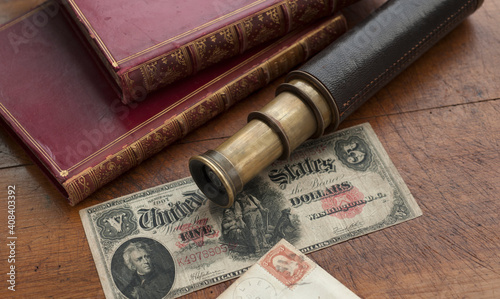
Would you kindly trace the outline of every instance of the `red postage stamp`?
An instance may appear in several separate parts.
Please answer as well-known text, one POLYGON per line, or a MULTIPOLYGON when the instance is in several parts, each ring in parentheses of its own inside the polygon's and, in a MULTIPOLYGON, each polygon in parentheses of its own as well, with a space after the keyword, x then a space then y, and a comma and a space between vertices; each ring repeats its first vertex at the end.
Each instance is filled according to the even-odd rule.
POLYGON ((286 246, 283 242, 278 244, 274 247, 260 260, 259 264, 272 275, 285 285, 290 288, 298 284, 308 273, 314 269, 314 265, 311 261, 307 260, 304 255, 299 252, 297 253, 286 247, 286 246))

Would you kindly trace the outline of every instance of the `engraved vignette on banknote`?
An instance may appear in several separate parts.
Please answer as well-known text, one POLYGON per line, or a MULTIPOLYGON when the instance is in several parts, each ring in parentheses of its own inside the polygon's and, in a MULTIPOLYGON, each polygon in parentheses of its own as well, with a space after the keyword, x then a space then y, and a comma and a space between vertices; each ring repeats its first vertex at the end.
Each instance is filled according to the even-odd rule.
POLYGON ((290 159, 274 163, 246 186, 231 208, 223 209, 210 203, 197 188, 190 177, 129 195, 82 210, 80 214, 104 291, 108 298, 134 298, 142 296, 173 298, 241 275, 269 249, 283 238, 305 253, 313 251, 420 216, 420 209, 378 140, 370 125, 364 123, 306 143, 295 151, 290 159))

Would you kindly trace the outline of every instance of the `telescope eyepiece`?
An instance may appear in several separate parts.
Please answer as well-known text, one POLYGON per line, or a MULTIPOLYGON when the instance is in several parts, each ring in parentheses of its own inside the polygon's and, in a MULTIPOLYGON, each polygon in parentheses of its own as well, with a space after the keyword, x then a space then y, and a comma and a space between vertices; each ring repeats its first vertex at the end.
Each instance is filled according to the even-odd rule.
POLYGON ((231 181, 228 180, 227 176, 221 166, 214 160, 212 156, 216 156, 216 152, 212 151, 205 152, 205 154, 193 157, 189 160, 189 169, 195 182, 199 188, 209 200, 222 207, 226 208, 232 206, 236 192, 234 185, 231 181))

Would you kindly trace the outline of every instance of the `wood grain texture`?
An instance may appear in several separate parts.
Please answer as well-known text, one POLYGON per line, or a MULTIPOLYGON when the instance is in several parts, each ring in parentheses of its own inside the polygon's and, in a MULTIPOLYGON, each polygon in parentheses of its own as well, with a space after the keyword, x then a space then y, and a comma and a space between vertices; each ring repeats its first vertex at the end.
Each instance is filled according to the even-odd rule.
MULTIPOLYGON (((341 282, 363 298, 500 298, 500 292, 500 156, 500 68, 500 33, 497 20, 500 16, 500 3, 486 0, 483 7, 347 119, 340 127, 345 127, 364 122, 370 123, 423 211, 423 217, 318 251, 308 255, 341 282)), ((0 242, 7 243, 7 186, 15 184, 17 189, 16 225, 16 293, 8 291, 4 274, 0 287, 0 299, 15 294, 14 298, 103 298, 103 293, 78 214, 79 209, 120 196, 188 176, 187 162, 189 157, 215 147, 244 125, 249 112, 260 108, 273 97, 278 81, 233 107, 222 115, 109 184, 76 207, 70 207, 21 149, 4 131, 0 131, 0 220, 0 242)), ((345 12, 351 20, 364 16, 383 1, 363 0, 345 12)), ((214 298, 228 287, 231 282, 225 282, 189 295, 184 298, 214 298)), ((0 244, 0 274, 9 270, 7 246, 0 244)))
POLYGON ((46 1, 47 0, 15 0, 17 1, 9 0, 0 0, 0 25, 6 22, 23 14, 27 11, 37 6, 46 1))

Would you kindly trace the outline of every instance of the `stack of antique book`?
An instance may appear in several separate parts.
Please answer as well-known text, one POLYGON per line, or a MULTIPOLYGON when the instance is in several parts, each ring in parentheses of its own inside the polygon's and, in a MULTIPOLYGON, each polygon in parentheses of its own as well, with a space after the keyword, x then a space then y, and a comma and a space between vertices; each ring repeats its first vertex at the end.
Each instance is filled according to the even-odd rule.
POLYGON ((338 11, 356 0, 331 1, 325 0, 160 1, 132 2, 122 5, 110 0, 90 1, 80 0, 48 1, 24 16, 0 27, 0 53, 2 68, 0 75, 0 112, 2 123, 27 151, 73 206, 107 183, 246 97, 310 58, 346 31, 346 21, 338 11))

